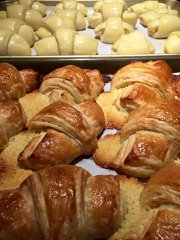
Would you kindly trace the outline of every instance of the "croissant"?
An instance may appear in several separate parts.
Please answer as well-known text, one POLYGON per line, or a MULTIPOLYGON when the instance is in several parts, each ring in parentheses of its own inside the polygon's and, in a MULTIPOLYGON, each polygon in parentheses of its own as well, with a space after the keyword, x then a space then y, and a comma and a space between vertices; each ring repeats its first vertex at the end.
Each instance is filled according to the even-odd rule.
POLYGON ((147 30, 150 37, 151 36, 154 38, 167 38, 169 34, 175 31, 180 31, 180 17, 173 15, 167 14, 159 17, 159 19, 154 20, 150 22, 147 26, 147 30))
POLYGON ((131 54, 151 54, 155 53, 155 48, 153 44, 148 40, 142 32, 132 32, 121 36, 120 39, 115 42, 112 46, 112 54, 126 55, 131 54), (138 45, 136 44, 134 43, 138 43, 138 45))
POLYGON ((91 176, 87 171, 82 168, 73 166, 55 166, 39 171, 30 176, 21 184, 19 188, 0 192, 0 224, 1 228, 0 233, 0 239, 7 239, 9 240, 16 239, 20 240, 25 239, 32 239, 36 240, 47 239, 62 239, 66 240, 73 239, 92 239, 107 238, 117 230, 119 225, 123 218, 124 214, 124 205, 120 181, 116 176, 107 175, 91 176))
POLYGON ((96 55, 97 53, 98 45, 98 41, 92 37, 87 35, 79 34, 77 34, 75 30, 66 28, 59 28, 54 34, 54 36, 47 37, 40 40, 35 43, 34 46, 37 55, 47 55, 45 56, 52 55, 96 55), (63 43, 66 42, 66 44, 63 43))
MULTIPOLYGON (((2 33, 4 31, 8 33, 8 31, 10 31, 10 35, 11 37, 12 33, 17 34, 24 38, 27 42, 26 45, 30 44, 28 45, 29 49, 34 44, 35 40, 34 32, 32 27, 31 26, 26 24, 23 20, 19 19, 11 18, 6 18, 4 19, 0 19, 0 29, 1 39, 3 38, 2 33)), ((8 40, 5 38, 2 40, 5 41, 5 44, 8 45, 8 40)), ((29 51, 30 53, 30 50, 29 51)))
POLYGON ((169 6, 164 3, 160 3, 159 1, 153 1, 149 0, 147 1, 146 1, 139 3, 134 4, 129 8, 133 11, 139 15, 140 15, 146 12, 155 10, 156 9, 167 9, 168 7, 169 6))
POLYGON ((15 135, 22 131, 24 129, 26 121, 26 117, 21 105, 18 100, 12 99, 5 99, 0 101, 0 152, 7 147, 8 142, 9 138, 10 138, 15 135))
POLYGON ((178 16, 178 14, 177 10, 164 8, 160 9, 162 8, 157 8, 159 9, 154 9, 156 10, 146 12, 140 15, 139 18, 141 24, 147 27, 148 24, 152 21, 159 18, 160 16, 168 14, 178 16))
POLYGON ((123 0, 100 0, 98 1, 94 4, 93 9, 95 12, 100 12, 104 4, 113 3, 111 4, 118 3, 123 4, 123 7, 124 9, 127 8, 127 3, 123 0))
POLYGON ((175 99, 171 100, 167 100, 163 99, 150 104, 147 104, 132 111, 129 115, 121 130, 121 134, 109 135, 98 143, 99 147, 94 154, 94 161, 102 166, 109 167, 119 170, 127 174, 139 177, 149 177, 159 169, 171 162, 175 161, 180 153, 180 101, 175 99), (105 153, 104 154, 106 146, 111 146, 110 151, 105 153))
POLYGON ((106 123, 106 128, 110 128, 121 129, 122 126, 129 113, 134 109, 147 103, 153 102, 159 99, 175 99, 175 90, 173 84, 173 76, 172 71, 169 65, 165 61, 159 60, 157 61, 153 61, 143 62, 139 61, 131 63, 119 69, 114 75, 112 79, 111 84, 110 92, 105 92, 100 94, 97 99, 97 103, 101 106, 105 115, 106 123))
POLYGON ((170 33, 163 47, 163 49, 164 53, 175 54, 179 54, 180 52, 180 31, 174 31, 176 32, 172 32, 171 35, 170 33))
MULTIPOLYGON (((40 92, 47 95, 51 94, 52 99, 53 97, 53 91, 57 94, 59 88, 59 90, 60 94, 69 95, 69 96, 72 100, 71 104, 75 103, 79 103, 83 102, 87 100, 94 99, 103 91, 104 84, 102 76, 98 70, 96 69, 92 70, 88 69, 81 69, 80 67, 73 65, 67 65, 64 67, 58 68, 46 75, 44 77, 40 87, 40 92)), ((62 100, 61 98, 58 100, 62 100)))
POLYGON ((18 71, 18 69, 14 66, 8 63, 0 63, 0 100, 6 99, 7 98, 11 98, 18 99, 22 97, 27 93, 33 91, 38 85, 39 76, 37 72, 32 69, 25 69, 18 71))
POLYGON ((100 40, 101 42, 113 44, 114 43, 124 34, 132 32, 134 30, 133 26, 125 22, 124 23, 120 17, 110 17, 106 20, 108 21, 105 21, 96 26, 94 30, 97 37, 101 39, 100 40))
POLYGON ((143 209, 145 209, 140 216, 139 220, 136 225, 132 231, 125 239, 128 240, 137 240, 160 239, 175 240, 180 239, 180 228, 179 224, 180 220, 180 186, 179 182, 180 176, 180 164, 176 163, 171 163, 166 166, 153 175, 147 183, 142 192, 141 197, 141 204, 143 209))
POLYGON ((33 138, 30 142, 20 154, 18 160, 21 166, 31 169, 37 170, 48 166, 62 164, 67 164, 71 162, 78 157, 82 155, 89 155, 93 152, 96 147, 97 141, 97 136, 101 133, 104 128, 104 117, 103 113, 101 109, 96 103, 91 101, 82 103, 73 107, 65 103, 59 101, 49 105, 43 109, 33 117, 29 125, 29 130, 40 133, 33 138))

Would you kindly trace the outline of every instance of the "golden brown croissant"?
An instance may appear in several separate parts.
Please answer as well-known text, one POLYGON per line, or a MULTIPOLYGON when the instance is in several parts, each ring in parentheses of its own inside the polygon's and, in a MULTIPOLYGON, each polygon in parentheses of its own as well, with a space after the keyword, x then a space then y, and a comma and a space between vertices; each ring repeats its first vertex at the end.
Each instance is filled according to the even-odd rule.
POLYGON ((92 70, 88 69, 81 69, 80 67, 73 65, 67 65, 67 66, 60 68, 58 68, 46 75, 43 79, 43 81, 40 87, 40 91, 41 93, 50 95, 52 99, 55 95, 56 100, 58 97, 58 92, 59 94, 59 99, 57 100, 62 100, 62 96, 67 96, 68 102, 68 103, 72 102, 73 103, 79 103, 83 102, 87 100, 94 99, 102 92, 104 85, 103 79, 101 74, 100 73, 97 69, 92 70))
POLYGON ((97 102, 102 108, 104 112, 106 121, 106 127, 120 129, 128 115, 132 110, 147 103, 153 102, 159 99, 173 99, 175 96, 175 91, 174 87, 172 83, 173 79, 172 71, 169 65, 165 61, 160 60, 156 61, 142 62, 140 61, 134 62, 118 70, 114 75, 112 79, 110 92, 103 93, 97 98, 97 102))
POLYGON ((145 209, 139 219, 133 231, 126 238, 126 240, 141 240, 158 239, 175 240, 180 239, 180 164, 176 163, 171 163, 157 172, 157 173, 152 176, 146 185, 141 195, 141 206, 145 209))
POLYGON ((79 167, 71 166, 58 166, 54 167, 50 167, 35 173, 26 179, 19 188, 0 192, 0 240, 6 239, 11 240, 17 239, 20 240, 40 240, 49 239, 53 240, 58 239, 70 240, 71 239, 78 240, 106 238, 116 231, 124 215, 124 205, 119 178, 111 175, 104 175, 92 176, 85 170, 79 167))
POLYGON ((21 105, 18 100, 12 99, 5 99, 1 101, 0 102, 0 152, 7 146, 9 138, 17 134, 23 130, 25 126, 26 121, 26 117, 23 110, 21 105))
POLYGON ((104 117, 103 113, 101 109, 95 102, 91 101, 87 101, 73 107, 68 104, 59 101, 51 104, 46 107, 39 112, 34 117, 31 121, 29 126, 29 130, 39 133, 38 135, 34 137, 21 153, 18 159, 21 166, 31 169, 36 170, 49 166, 61 164, 67 164, 71 162, 78 157, 82 155, 90 155, 95 149, 97 145, 97 136, 101 133, 104 128, 104 117))
POLYGON ((155 102, 151 104, 147 104, 132 111, 128 117, 122 128, 121 134, 109 135, 98 142, 99 147, 94 154, 94 160, 103 167, 110 167, 131 175, 141 177, 148 177, 155 173, 159 169, 171 162, 175 161, 180 153, 180 101, 175 99, 173 100, 167 100, 163 99, 155 102), (109 152, 104 150, 109 146, 109 152))
POLYGON ((16 67, 8 63, 0 63, 0 100, 6 99, 7 98, 11 98, 18 99, 26 95, 24 94, 33 90, 37 87, 38 83, 38 73, 32 69, 24 69, 20 71, 18 71, 16 67))

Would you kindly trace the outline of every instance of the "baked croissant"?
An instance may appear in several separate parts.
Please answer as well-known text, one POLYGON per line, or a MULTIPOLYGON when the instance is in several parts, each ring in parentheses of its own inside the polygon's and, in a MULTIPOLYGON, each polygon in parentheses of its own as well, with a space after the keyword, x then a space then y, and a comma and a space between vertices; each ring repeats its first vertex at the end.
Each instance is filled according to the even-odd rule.
POLYGON ((75 30, 66 28, 59 28, 54 34, 54 36, 47 37, 40 40, 35 43, 34 46, 37 55, 47 55, 45 56, 52 55, 95 55, 97 54, 98 46, 98 41, 92 37, 88 35, 80 34, 78 34, 75 30), (66 44, 63 43, 66 42, 66 44))
POLYGON ((151 54, 155 53, 155 48, 153 44, 148 40, 142 32, 130 32, 132 33, 125 34, 120 37, 120 39, 115 42, 112 46, 112 54, 128 55, 129 54, 151 54), (136 44, 137 43, 139 44, 136 44))
POLYGON ((159 19, 154 20, 150 22, 147 26, 147 30, 150 37, 151 36, 154 38, 166 38, 170 35, 169 34, 175 31, 180 31, 180 17, 173 15, 167 14, 159 17, 159 19))
POLYGON ((173 76, 172 71, 169 65, 165 61, 159 60, 157 61, 153 61, 143 62, 139 61, 131 63, 119 69, 114 75, 111 82, 111 87, 110 92, 105 92, 100 94, 97 99, 97 103, 101 106, 105 115, 106 123, 106 128, 111 128, 120 129, 128 115, 132 110, 147 103, 153 102, 159 99, 175 99, 175 90, 173 84, 173 76))
POLYGON ((83 168, 72 166, 57 166, 44 169, 33 174, 24 181, 19 188, 0 192, 0 239, 5 239, 12 240, 16 239, 20 240, 25 239, 30 240, 53 239, 51 240, 60 239, 68 240, 73 239, 92 239, 107 238, 116 231, 124 216, 124 206, 120 180, 116 176, 106 175, 92 176, 83 168))
POLYGON ((163 100, 155 101, 154 103, 148 104, 138 108, 131 112, 123 126, 120 134, 114 135, 109 135, 98 142, 99 147, 94 155, 94 161, 104 167, 109 167, 123 172, 127 174, 139 177, 149 177, 161 168, 174 161, 178 158, 178 154, 180 154, 180 101, 175 99, 173 100, 167 100, 163 100), (104 150, 109 146, 109 152, 104 150))
POLYGON ((180 164, 176 163, 172 163, 163 168, 153 175, 147 183, 141 195, 141 202, 142 208, 146 210, 140 216, 139 220, 136 225, 134 229, 125 239, 128 240, 137 240, 160 239, 175 240, 180 239, 180 185, 179 181, 180 177, 180 164))
POLYGON ((18 99, 22 97, 27 93, 33 91, 38 85, 39 76, 37 72, 32 69, 25 69, 18 71, 18 69, 14 66, 8 63, 0 63, 0 100, 6 99, 7 98, 11 98, 18 99))
POLYGON ((53 99, 53 93, 57 96, 59 90, 59 94, 60 98, 57 100, 62 100, 61 96, 65 95, 70 98, 69 99, 68 103, 72 105, 72 104, 79 103, 89 100, 94 99, 103 91, 104 84, 102 76, 98 70, 96 69, 92 70, 88 69, 81 69, 80 67, 73 65, 66 65, 66 66, 59 68, 56 69, 43 77, 43 80, 40 87, 39 91, 44 94, 46 94, 49 96, 53 99))
POLYGON ((0 101, 0 153, 8 144, 8 139, 22 131, 25 127, 26 120, 26 116, 23 110, 21 105, 18 100, 12 99, 5 99, 0 101))
POLYGON ((113 44, 114 43, 124 34, 129 33, 134 31, 134 30, 133 26, 125 22, 124 23, 120 17, 110 17, 106 20, 108 21, 105 21, 96 26, 94 30, 97 37, 101 39, 100 40, 101 42, 113 44))
POLYGON ((18 160, 21 166, 31 169, 36 170, 49 166, 63 164, 67 164, 71 162, 78 157, 84 155, 90 155, 95 150, 97 143, 97 136, 101 133, 104 128, 104 117, 103 113, 101 109, 96 103, 91 101, 82 103, 78 105, 71 106, 65 103, 59 101, 49 105, 43 109, 33 117, 29 125, 29 130, 32 131, 38 132, 39 134, 33 138, 30 142, 20 154, 18 160))

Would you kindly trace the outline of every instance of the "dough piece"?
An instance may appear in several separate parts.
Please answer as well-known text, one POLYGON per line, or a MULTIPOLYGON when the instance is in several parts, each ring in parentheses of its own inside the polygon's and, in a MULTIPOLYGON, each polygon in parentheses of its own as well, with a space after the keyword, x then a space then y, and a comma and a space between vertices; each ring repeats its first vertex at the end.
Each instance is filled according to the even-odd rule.
POLYGON ((161 18, 151 21, 147 26, 147 28, 148 34, 154 38, 167 38, 171 32, 178 31, 180 30, 180 17, 172 15, 163 15, 159 17, 161 18))
POLYGON ((160 18, 161 15, 165 15, 168 14, 178 16, 178 14, 177 10, 173 10, 164 8, 165 9, 154 9, 156 10, 146 12, 140 15, 139 18, 141 24, 147 27, 147 26, 150 22, 159 18, 160 18))
POLYGON ((100 12, 94 12, 94 13, 90 15, 88 13, 87 17, 88 23, 90 28, 94 28, 93 29, 101 23, 103 22, 102 15, 100 12))
POLYGON ((25 16, 26 8, 24 5, 20 4, 12 4, 8 5, 6 10, 7 12, 7 17, 10 18, 18 18, 24 20, 25 16))
POLYGON ((121 36, 119 40, 112 45, 112 54, 128 55, 129 54, 151 54, 155 53, 155 48, 151 42, 147 39, 145 37, 143 33, 139 32, 131 32, 133 33, 126 34, 121 36))
POLYGON ((127 5, 125 1, 123 0, 100 0, 95 3, 93 8, 95 12, 100 12, 103 5, 109 3, 113 3, 111 4, 115 3, 119 3, 123 4, 125 10, 126 7, 127 9, 127 5))
POLYGON ((36 2, 33 2, 31 9, 33 9, 41 13, 42 17, 46 16, 47 6, 44 4, 38 1, 34 1, 36 2))
POLYGON ((107 4, 103 4, 101 8, 101 11, 100 11, 102 15, 103 21, 108 21, 106 20, 110 17, 121 17, 123 12, 124 6, 122 3, 105 3, 107 4))
POLYGON ((39 11, 32 9, 30 9, 26 11, 24 20, 26 23, 26 24, 30 25, 33 29, 35 31, 40 27, 42 26, 42 16, 40 12, 39 11))
POLYGON ((35 35, 39 38, 37 39, 41 39, 52 36, 52 33, 49 31, 44 27, 40 27, 35 33, 35 35))
POLYGON ((122 21, 121 18, 117 17, 109 17, 108 20, 102 23, 101 23, 94 29, 96 36, 100 38, 101 42, 113 44, 114 43, 121 37, 121 35, 134 31, 134 27, 127 23, 122 21))
POLYGON ((134 28, 137 22, 138 17, 137 13, 133 12, 129 10, 125 10, 122 15, 122 19, 123 21, 129 23, 127 24, 131 24, 134 28))
POLYGON ((163 48, 164 53, 173 54, 180 54, 180 31, 177 31, 173 32, 169 35, 163 48))

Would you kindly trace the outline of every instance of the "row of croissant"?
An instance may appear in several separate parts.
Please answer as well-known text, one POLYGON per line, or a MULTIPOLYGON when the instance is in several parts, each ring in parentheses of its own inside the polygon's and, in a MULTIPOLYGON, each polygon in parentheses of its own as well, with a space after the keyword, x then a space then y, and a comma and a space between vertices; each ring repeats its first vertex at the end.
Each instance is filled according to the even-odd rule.
MULTIPOLYGON (((103 77, 97 69, 92 70, 70 65, 57 69, 44 76, 40 82, 38 72, 31 69, 20 70, 8 63, 0 63, 0 120, 1 173, 0 178, 1 188, 7 191, 0 191, 0 239, 19 239, 97 239, 102 238, 114 240, 119 239, 134 239, 143 240, 160 238, 172 240, 179 239, 179 221, 180 217, 179 208, 179 192, 180 166, 176 160, 180 151, 180 103, 178 99, 179 83, 177 77, 175 85, 171 69, 166 62, 160 60, 147 62, 134 62, 120 69, 112 76, 110 92, 103 92, 104 84, 103 77), (92 176, 84 169, 69 164, 74 160, 83 155, 92 155, 95 162, 103 167, 113 168, 120 173, 141 177, 151 177, 145 186, 136 179, 123 176, 92 176), (15 165, 17 169, 30 169, 36 172, 31 172, 29 177, 23 175, 15 185, 3 185, 1 179, 6 168, 5 161, 15 165), (105 128, 114 128, 122 133, 107 135, 99 140, 99 136, 105 128)), ((16 182, 16 176, 13 171, 8 171, 4 183, 10 180, 16 182)))
POLYGON ((96 55, 99 51, 99 40, 104 43, 112 44, 111 53, 123 55, 130 54, 151 54, 156 52, 156 47, 149 40, 144 33, 136 30, 138 22, 147 28, 148 35, 154 38, 167 39, 166 43, 162 48, 162 53, 179 54, 180 18, 176 9, 172 9, 170 5, 156 1, 145 1, 128 7, 126 2, 122 0, 102 0, 95 2, 93 9, 93 13, 90 13, 85 5, 75 0, 64 0, 50 8, 41 2, 34 0, 25 1, 20 0, 7 6, 6 10, 0 11, 0 35, 1 39, 0 44, 1 50, 0 55, 53 55, 96 55), (94 29, 92 37, 87 33, 78 32, 89 28, 94 29), (140 44, 133 44, 137 42, 140 44))

